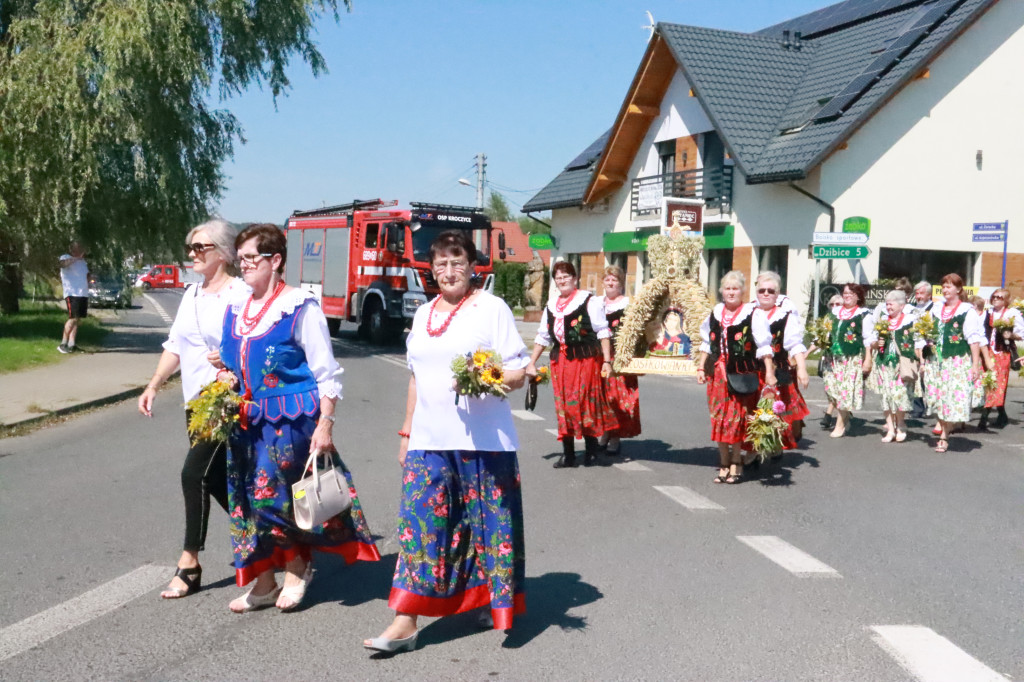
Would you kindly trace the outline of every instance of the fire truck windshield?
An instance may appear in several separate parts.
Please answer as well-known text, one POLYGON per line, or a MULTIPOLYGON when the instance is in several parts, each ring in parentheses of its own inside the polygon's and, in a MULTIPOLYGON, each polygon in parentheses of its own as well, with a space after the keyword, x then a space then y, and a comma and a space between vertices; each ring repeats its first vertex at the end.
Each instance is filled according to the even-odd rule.
MULTIPOLYGON (((413 257, 416 262, 427 262, 429 248, 438 235, 452 227, 449 226, 424 225, 412 234, 413 257)), ((486 231, 482 230, 475 230, 473 236, 478 246, 478 265, 486 266, 490 264, 489 244, 487 244, 486 231)))

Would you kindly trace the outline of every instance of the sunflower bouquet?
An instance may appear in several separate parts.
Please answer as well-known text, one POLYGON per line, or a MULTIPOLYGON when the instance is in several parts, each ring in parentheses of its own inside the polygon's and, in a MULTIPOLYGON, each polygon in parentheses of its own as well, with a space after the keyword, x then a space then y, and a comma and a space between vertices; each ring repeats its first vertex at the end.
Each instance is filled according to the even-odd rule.
POLYGON ((832 339, 833 323, 832 318, 828 316, 824 316, 817 319, 812 326, 812 339, 815 346, 820 349, 826 350, 830 348, 832 344, 832 339))
POLYGON ((914 330, 925 342, 934 343, 937 339, 937 332, 935 322, 930 312, 921 316, 914 324, 914 330))
POLYGON ((1019 299, 1014 299, 1010 306, 1012 308, 1016 309, 1022 314, 1024 314, 1024 299, 1017 298, 1019 299))
POLYGON ((198 396, 185 404, 189 412, 188 431, 194 441, 226 442, 233 429, 240 421, 240 414, 245 401, 234 389, 229 382, 215 380, 202 387, 198 396))
POLYGON ((451 362, 451 368, 454 374, 454 386, 457 402, 459 396, 480 397, 487 395, 493 395, 505 399, 510 388, 504 384, 504 373, 501 355, 492 350, 482 348, 469 353, 457 355, 451 362))
POLYGON ((786 406, 777 396, 770 391, 766 391, 761 397, 753 414, 747 417, 747 424, 745 436, 745 442, 749 443, 762 462, 771 456, 780 453, 783 448, 782 436, 789 426, 781 416, 786 406))
POLYGON ((551 382, 550 368, 546 366, 537 368, 537 375, 530 378, 530 383, 537 385, 545 385, 551 382))
POLYGON ((887 320, 882 320, 875 323, 874 328, 883 348, 887 342, 890 332, 889 325, 887 320))

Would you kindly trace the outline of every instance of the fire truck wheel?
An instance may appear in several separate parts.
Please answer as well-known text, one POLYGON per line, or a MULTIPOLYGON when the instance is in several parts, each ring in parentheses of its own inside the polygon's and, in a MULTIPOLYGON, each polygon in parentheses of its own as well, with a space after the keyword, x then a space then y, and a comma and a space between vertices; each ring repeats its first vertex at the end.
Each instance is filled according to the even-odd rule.
POLYGON ((388 321, 385 316, 383 308, 379 301, 373 299, 367 305, 367 310, 364 316, 366 323, 368 336, 371 343, 375 345, 385 345, 389 340, 389 334, 388 321))
POLYGON ((327 318, 327 325, 329 332, 331 336, 337 336, 340 330, 341 320, 337 318, 327 318))

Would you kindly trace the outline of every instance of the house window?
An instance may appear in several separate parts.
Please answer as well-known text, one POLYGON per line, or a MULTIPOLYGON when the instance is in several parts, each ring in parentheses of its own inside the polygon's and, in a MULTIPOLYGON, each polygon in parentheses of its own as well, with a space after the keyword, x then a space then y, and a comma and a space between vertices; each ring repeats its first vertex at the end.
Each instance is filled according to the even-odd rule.
POLYGON ((378 245, 378 241, 379 223, 371 223, 366 226, 365 248, 376 248, 378 245))
POLYGON ((779 275, 782 283, 782 293, 787 292, 787 280, 789 245, 780 245, 778 246, 763 246, 758 248, 758 272, 773 271, 779 275))
POLYGON ((615 266, 621 268, 625 273, 628 269, 627 258, 627 252, 616 252, 607 254, 607 258, 609 266, 615 266))
POLYGON ((667 140, 662 142, 657 143, 657 147, 659 158, 659 174, 665 175, 670 174, 675 172, 675 140, 667 140))
POLYGON ((970 286, 974 285, 974 266, 976 254, 972 252, 887 248, 883 247, 879 249, 878 278, 896 278, 907 276, 913 284, 923 280, 936 284, 948 273, 957 273, 963 278, 966 285, 970 286))
POLYGON ((724 248, 720 249, 711 249, 707 250, 708 273, 708 286, 711 297, 713 301, 717 301, 722 277, 733 268, 733 249, 729 248, 724 248))

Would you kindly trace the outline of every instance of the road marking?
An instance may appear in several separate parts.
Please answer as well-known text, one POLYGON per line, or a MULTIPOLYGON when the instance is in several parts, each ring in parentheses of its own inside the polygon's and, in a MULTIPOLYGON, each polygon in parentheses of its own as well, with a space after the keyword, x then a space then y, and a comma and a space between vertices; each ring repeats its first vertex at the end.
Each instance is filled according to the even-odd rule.
POLYGON ((888 653, 907 671, 922 682, 962 682, 968 680, 972 682, 1006 682, 1007 678, 989 668, 931 629, 923 626, 904 625, 900 626, 873 626, 869 628, 877 634, 872 639, 888 653))
POLYGON ((842 576, 834 569, 776 536, 736 536, 740 541, 797 576, 806 577, 830 577, 841 578, 842 576))
POLYGON ((168 324, 172 324, 173 322, 172 318, 168 315, 166 311, 158 301, 150 295, 144 293, 143 296, 147 301, 149 301, 163 321, 168 324))
POLYGON ((533 421, 544 420, 544 417, 536 414, 536 413, 525 410, 512 410, 513 416, 525 421, 533 421))
POLYGON ((340 346, 344 348, 358 353, 364 357, 372 357, 408 370, 408 363, 404 358, 388 355, 376 353, 373 349, 363 346, 335 339, 334 341, 340 346))
POLYGON ((691 510, 707 510, 724 511, 724 507, 686 487, 678 486, 653 486, 655 490, 660 492, 681 505, 691 510))
POLYGON ((0 662, 17 655, 65 632, 104 615, 165 583, 173 571, 173 567, 145 565, 76 597, 0 630, 0 662))
POLYGON ((651 471, 651 469, 641 463, 634 461, 615 463, 612 465, 619 470, 639 472, 642 471, 651 471))

